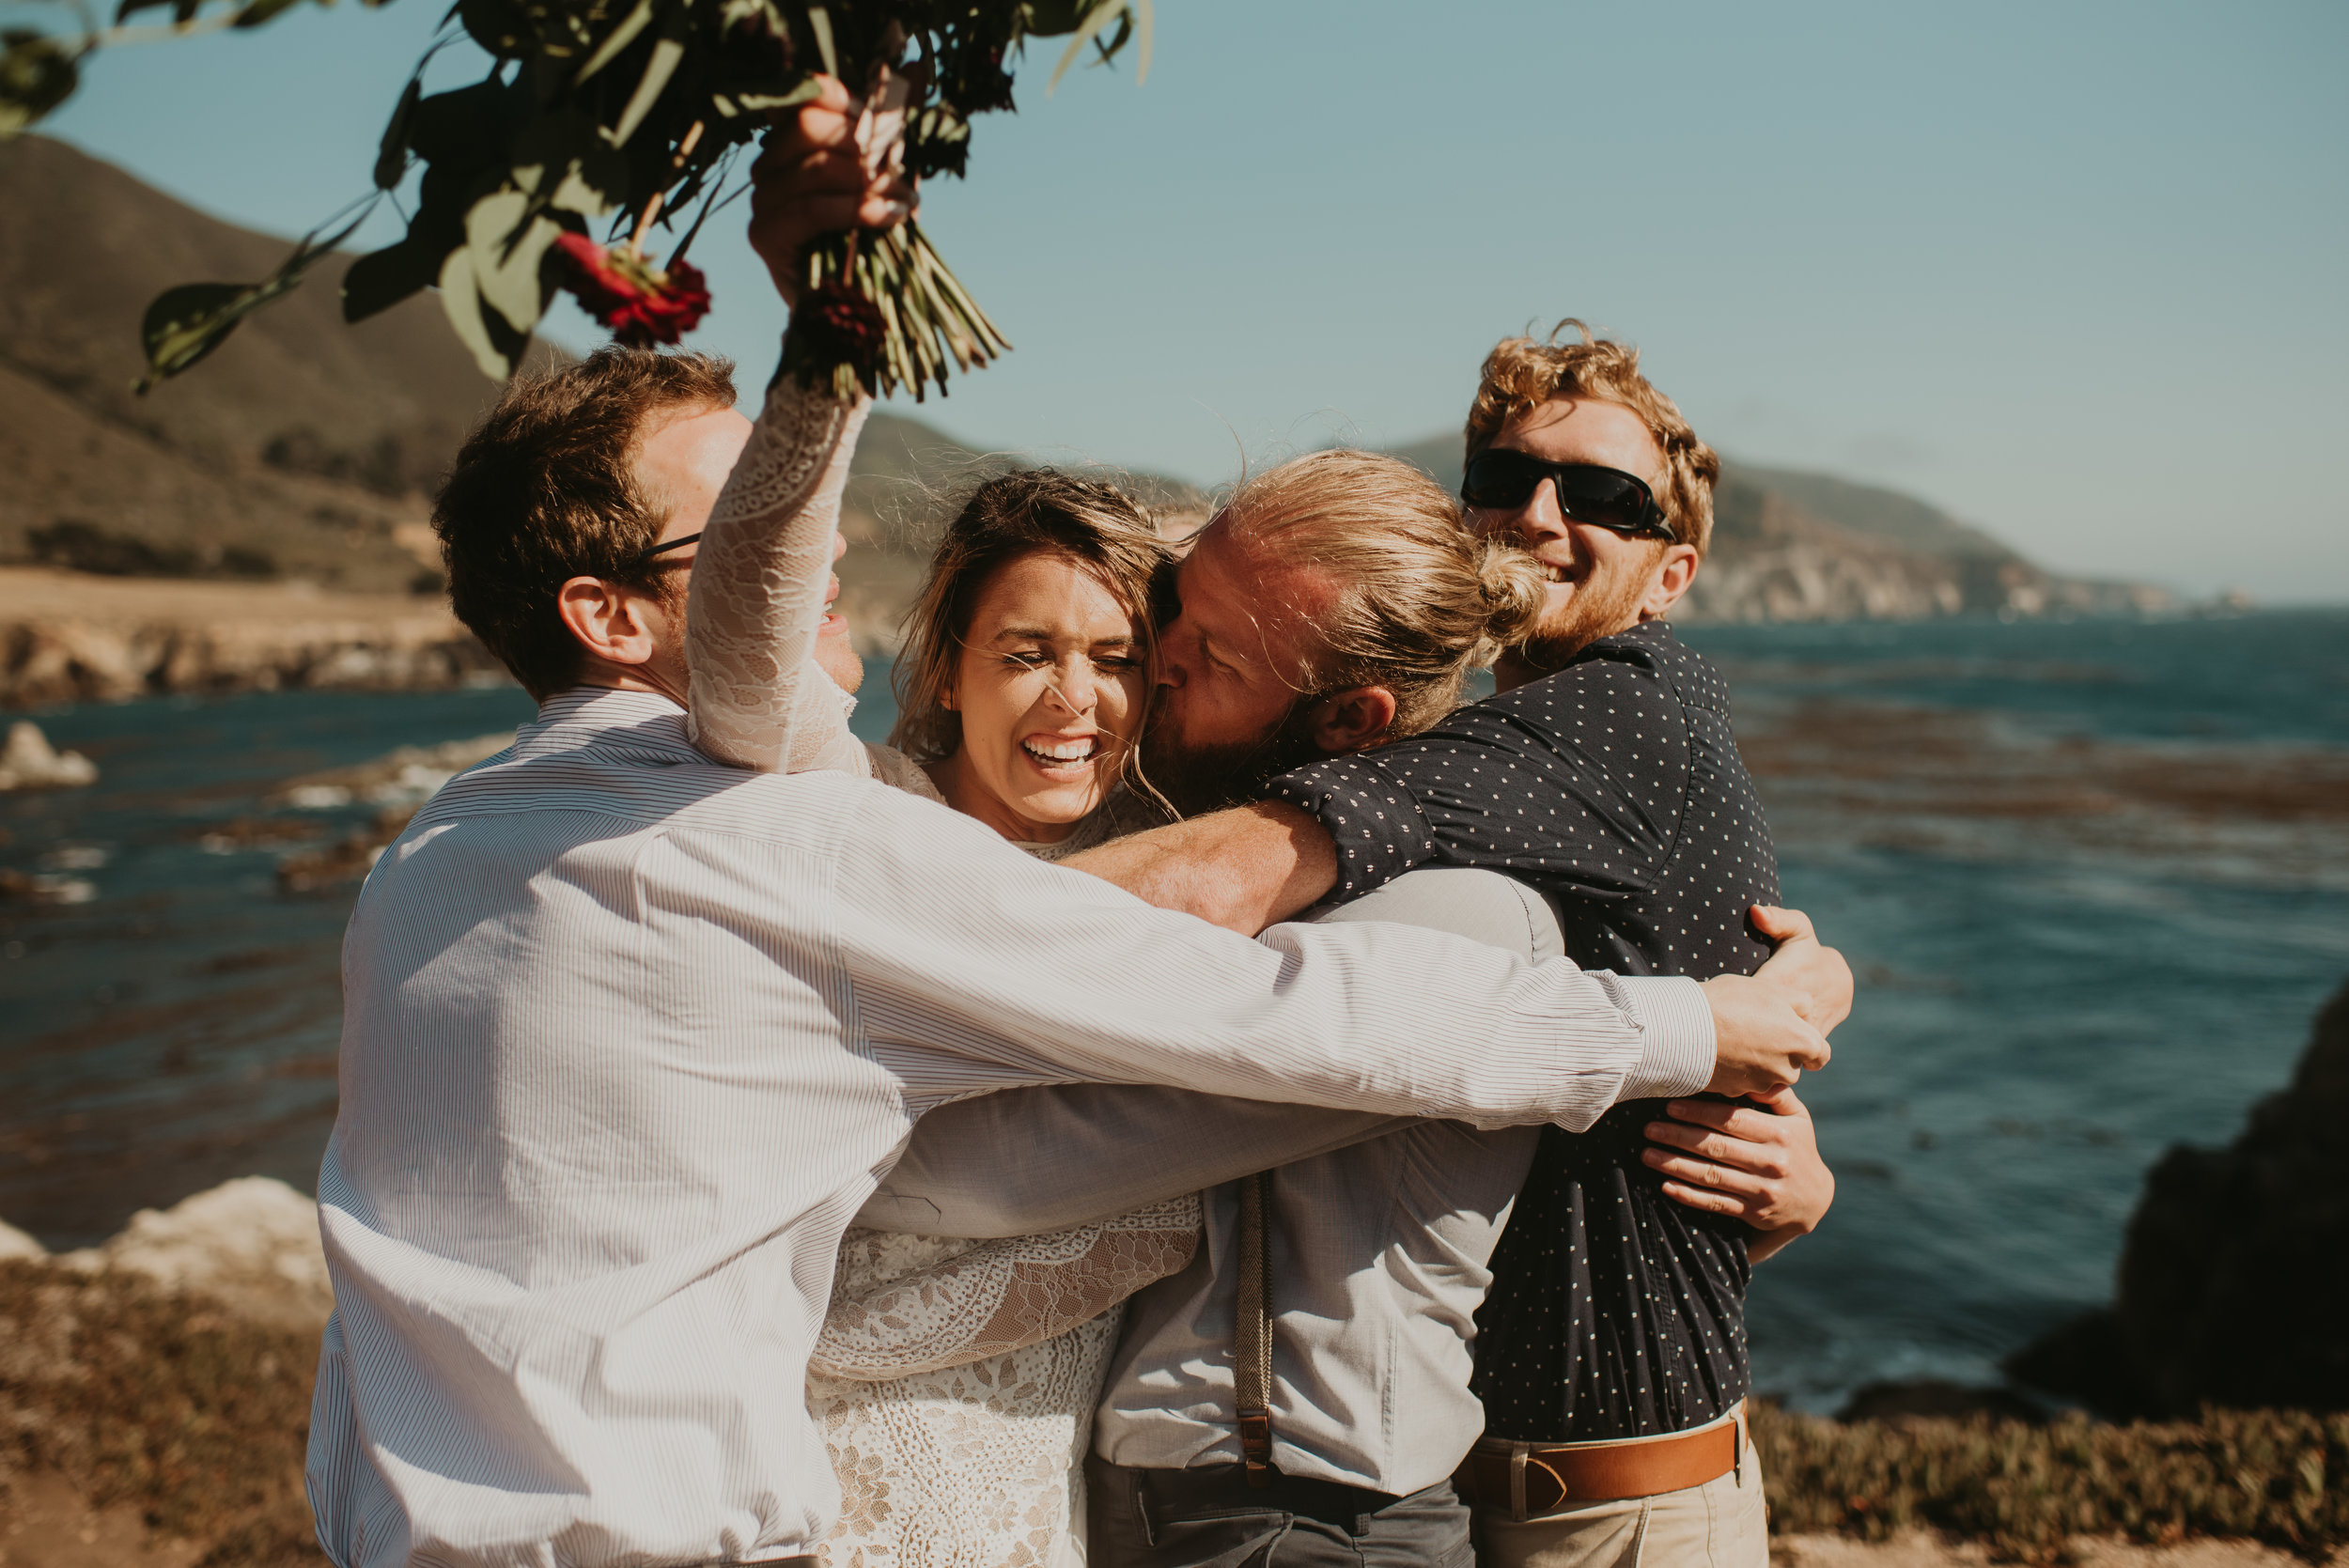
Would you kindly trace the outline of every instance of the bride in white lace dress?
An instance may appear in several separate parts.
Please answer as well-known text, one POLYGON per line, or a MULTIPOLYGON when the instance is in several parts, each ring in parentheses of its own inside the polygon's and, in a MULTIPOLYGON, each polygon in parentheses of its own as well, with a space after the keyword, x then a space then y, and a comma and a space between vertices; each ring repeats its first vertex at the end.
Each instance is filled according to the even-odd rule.
MULTIPOLYGON (((1148 573, 1160 557, 1154 529, 1120 493, 1053 474, 1005 476, 984 485, 950 527, 913 619, 896 736, 913 753, 857 742, 847 726, 853 700, 814 663, 848 463, 869 402, 844 403, 780 377, 700 539, 689 612, 690 720, 697 746, 720 759, 766 770, 845 769, 941 800, 1049 859, 1155 820, 1123 787, 1146 695, 1148 573)), ((1081 1475, 1095 1405, 1127 1296, 1187 1264, 1198 1241, 1199 1204, 1191 1197, 1054 1234, 980 1242, 849 1230, 808 1387, 844 1492, 841 1523, 817 1552, 832 1568, 1067 1568, 1083 1561, 1081 1475)))

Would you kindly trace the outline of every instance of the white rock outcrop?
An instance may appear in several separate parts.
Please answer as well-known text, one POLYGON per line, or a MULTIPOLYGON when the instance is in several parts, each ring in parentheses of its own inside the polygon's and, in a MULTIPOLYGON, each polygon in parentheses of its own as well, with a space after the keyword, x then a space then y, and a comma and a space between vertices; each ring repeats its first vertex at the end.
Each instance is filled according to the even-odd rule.
POLYGON ((62 1255, 59 1262, 86 1270, 113 1269, 144 1275, 167 1287, 204 1294, 254 1320, 294 1328, 321 1326, 334 1304, 320 1244, 316 1202, 272 1177, 237 1178, 186 1199, 166 1210, 140 1210, 121 1232, 100 1247, 62 1255))
POLYGON ((46 1250, 36 1238, 0 1220, 0 1262, 19 1260, 39 1260, 48 1256, 46 1250))
POLYGON ((55 751, 41 731, 31 722, 19 721, 9 724, 5 743, 0 745, 0 791, 39 788, 73 787, 92 784, 99 774, 96 766, 80 753, 55 751))

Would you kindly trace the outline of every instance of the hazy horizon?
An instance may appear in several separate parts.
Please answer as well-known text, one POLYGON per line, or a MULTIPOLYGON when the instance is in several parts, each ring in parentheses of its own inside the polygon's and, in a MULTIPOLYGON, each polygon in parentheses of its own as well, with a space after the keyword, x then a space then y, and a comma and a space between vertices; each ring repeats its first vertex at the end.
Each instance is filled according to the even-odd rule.
MULTIPOLYGON (((1177 0, 1159 7, 1153 74, 1078 70, 1048 99, 1049 46, 1030 54, 1019 113, 978 122, 969 183, 933 182, 925 227, 1019 349, 940 402, 890 405, 975 447, 1078 454, 1212 485, 1250 457, 1343 441, 1398 447, 1457 428, 1481 355, 1501 335, 1574 314, 1641 345, 1650 372, 1717 447, 1745 462, 1828 473, 1917 495, 2061 574, 2155 582, 2200 598, 2236 585, 2271 603, 2349 600, 2349 501, 2328 458, 2349 418, 2349 306, 2337 279, 2349 225, 2349 99, 2335 89, 2349 46, 2349 12, 2308 3, 2205 11, 2181 5, 1984 6, 1945 15, 1817 3, 1766 15, 1722 3, 1621 14, 1492 4, 1465 11, 1177 0)), ((382 120, 441 8, 412 3, 380 10, 299 8, 264 29, 115 51, 88 62, 82 94, 43 127, 212 214, 275 233, 298 233, 364 188, 382 120)), ((718 306, 692 345, 732 354, 761 380, 783 315, 738 226, 697 243, 718 306)), ((451 85, 480 69, 449 50, 428 80, 451 85)), ((595 330, 575 313, 550 320, 552 336, 583 345, 595 330)), ((385 212, 363 239, 397 233, 385 212)))

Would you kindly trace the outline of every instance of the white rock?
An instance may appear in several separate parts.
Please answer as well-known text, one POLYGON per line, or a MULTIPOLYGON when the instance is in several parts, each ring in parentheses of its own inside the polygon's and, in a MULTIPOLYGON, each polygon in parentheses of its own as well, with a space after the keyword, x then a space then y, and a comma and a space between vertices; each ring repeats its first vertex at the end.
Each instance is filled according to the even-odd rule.
POLYGON ((35 1237, 0 1220, 0 1261, 25 1259, 38 1260, 48 1256, 46 1250, 35 1237))
POLYGON ((166 1211, 140 1210, 123 1231, 98 1250, 109 1267, 146 1275, 164 1285, 209 1294, 247 1316, 286 1327, 313 1327, 322 1325, 334 1304, 321 1248, 315 1202, 277 1180, 254 1176, 235 1179, 188 1198, 166 1211))
POLYGON ((57 753, 36 724, 20 720, 9 726, 5 745, 0 745, 0 791, 18 789, 81 786, 93 783, 99 774, 95 765, 78 752, 57 753))

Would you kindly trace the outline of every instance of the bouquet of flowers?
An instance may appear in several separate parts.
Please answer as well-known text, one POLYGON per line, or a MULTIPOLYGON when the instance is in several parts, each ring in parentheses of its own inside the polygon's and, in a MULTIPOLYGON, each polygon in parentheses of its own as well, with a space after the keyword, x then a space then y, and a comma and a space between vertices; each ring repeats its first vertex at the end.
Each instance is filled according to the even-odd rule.
MULTIPOLYGON (((966 173, 972 116, 1013 106, 1012 69, 1029 37, 1067 37, 1052 83, 1090 49, 1104 61, 1137 41, 1138 76, 1147 72, 1151 0, 457 0, 443 34, 413 72, 382 135, 370 194, 303 240, 272 276, 251 284, 194 284, 168 290, 150 304, 142 328, 150 368, 141 391, 210 354, 243 317, 288 292, 422 163, 416 205, 400 241, 357 258, 343 281, 344 318, 356 322, 433 285, 451 323, 489 376, 509 377, 555 292, 568 290, 625 343, 675 343, 710 307, 701 272, 683 258, 706 221, 749 187, 740 156, 778 112, 816 98, 818 71, 863 94, 858 134, 870 168, 899 164, 918 177, 966 173), (420 85, 426 62, 459 37, 471 38, 494 62, 480 82, 427 96, 420 85), (656 227, 677 236, 661 261, 647 250, 656 227)), ((942 390, 950 366, 969 372, 1009 347, 910 219, 889 231, 837 235, 808 254, 788 367, 808 381, 874 392, 942 390)), ((71 44, 10 31, 0 42, 0 135, 29 124, 72 91, 79 59, 129 33, 121 22, 144 8, 172 6, 178 31, 198 27, 201 0, 122 0, 116 28, 71 44)), ((255 26, 297 0, 240 0, 214 25, 255 26)))

